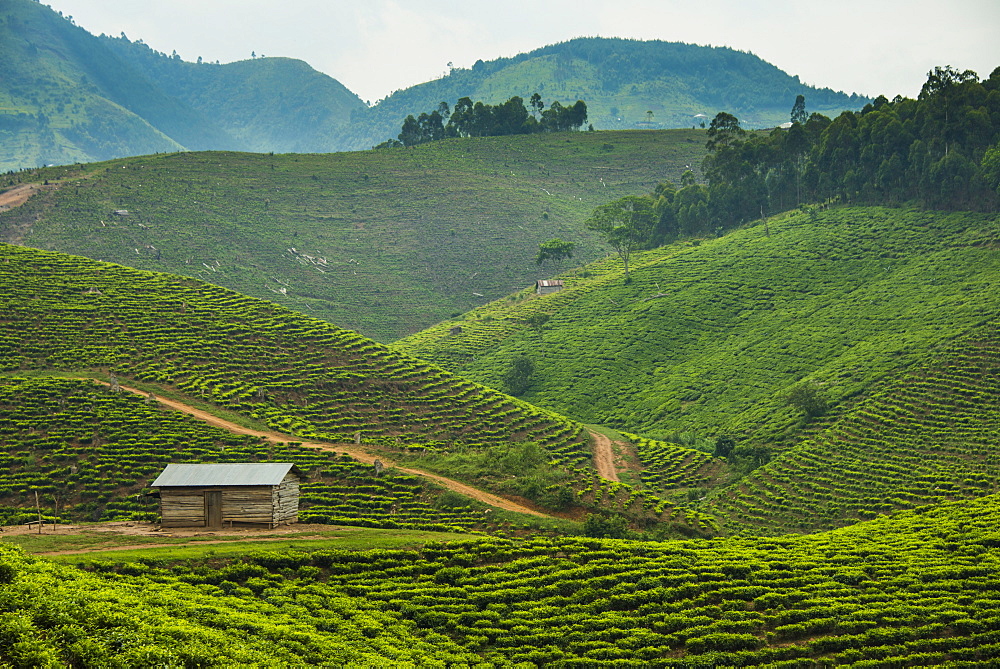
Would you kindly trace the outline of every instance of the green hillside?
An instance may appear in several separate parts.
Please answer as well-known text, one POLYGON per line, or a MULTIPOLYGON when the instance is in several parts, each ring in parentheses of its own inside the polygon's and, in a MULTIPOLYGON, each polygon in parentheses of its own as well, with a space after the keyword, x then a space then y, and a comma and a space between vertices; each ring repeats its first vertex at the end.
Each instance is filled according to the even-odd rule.
POLYGON ((139 496, 169 462, 294 462, 305 474, 301 495, 300 521, 374 527, 461 531, 485 525, 482 511, 460 501, 442 505, 441 489, 414 475, 390 470, 377 477, 371 467, 334 452, 320 452, 291 443, 275 445, 253 436, 239 435, 215 428, 180 413, 159 409, 156 403, 129 393, 119 394, 87 380, 0 377, 0 458, 4 464, 0 479, 0 525, 11 525, 36 520, 34 492, 39 491, 46 521, 68 522, 126 520, 159 521, 156 500, 139 496))
POLYGON ((809 111, 835 116, 844 110, 860 110, 869 99, 809 86, 752 54, 724 47, 710 47, 679 43, 608 38, 579 38, 506 58, 478 62, 470 69, 455 69, 442 78, 395 92, 375 105, 345 129, 345 148, 365 148, 397 136, 405 116, 433 110, 443 101, 451 105, 464 96, 496 105, 515 95, 527 100, 536 91, 548 105, 555 101, 570 105, 580 98, 588 105, 589 121, 596 129, 691 128, 725 110, 738 116, 747 128, 774 127, 787 121, 797 95, 804 95, 809 111))
POLYGON ((737 113, 747 127, 772 127, 787 120, 796 95, 806 95, 809 110, 834 115, 844 109, 860 109, 868 99, 811 87, 751 54, 724 48, 652 41, 588 38, 552 45, 513 57, 479 62, 471 69, 456 69, 443 78, 399 91, 370 107, 334 79, 293 58, 271 57, 221 64, 152 51, 141 39, 95 35, 35 0, 1 0, 0 15, 0 171, 182 150, 240 150, 266 152, 321 152, 366 149, 398 135, 403 119, 465 96, 493 103, 538 92, 547 103, 586 100, 595 129, 690 128, 724 110, 737 113))
POLYGON ((38 195, 21 207, 0 213, 0 239, 149 269, 189 275, 278 303, 388 342, 545 278, 553 269, 533 263, 539 243, 557 236, 577 243, 577 258, 586 262, 605 252, 580 223, 596 206, 616 197, 647 192, 664 179, 679 181, 685 166, 699 163, 704 154, 704 130, 557 133, 553 134, 441 141, 413 148, 324 155, 269 155, 205 153, 150 156, 107 163, 9 175, 0 181, 0 188, 31 182, 57 184, 59 189, 38 195))
POLYGON ((143 44, 95 36, 35 0, 1 0, 0 5, 0 159, 0 171, 188 149, 230 149, 271 151, 316 150, 333 145, 329 135, 366 105, 336 81, 295 60, 280 58, 219 65, 187 63, 153 52, 143 44), (169 68, 174 74, 167 82, 155 76, 169 68))
POLYGON ((590 423, 605 424, 659 438, 693 438, 712 443, 719 435, 769 446, 796 439, 802 426, 801 412, 785 401, 791 389, 802 382, 815 387, 834 415, 881 380, 924 359, 930 351, 996 317, 1000 308, 997 241, 1000 232, 994 215, 848 207, 810 213, 790 213, 712 240, 683 242, 635 257, 631 283, 622 282, 620 261, 614 257, 566 274, 567 290, 540 298, 525 291, 395 343, 393 347, 497 388, 515 356, 529 356, 536 370, 523 399, 590 423))
MULTIPOLYGON (((336 80, 315 70, 303 61, 289 58, 271 57, 220 64, 193 62, 154 51, 139 40, 132 42, 126 37, 102 37, 102 44, 141 72, 163 92, 213 121, 234 141, 231 148, 259 152, 320 152, 342 147, 339 137, 352 118, 367 111, 367 107, 357 96, 336 80)), ((227 145, 185 145, 190 149, 225 149, 227 145)))
POLYGON ((177 150, 190 140, 216 144, 224 137, 208 119, 186 109, 160 92, 133 68, 119 59, 83 29, 56 15, 50 8, 30 0, 3 0, 0 4, 0 59, 3 75, 0 79, 0 170, 110 158, 125 153, 149 153, 177 150), (171 138, 170 131, 185 128, 183 135, 171 138))
POLYGON ((110 370, 118 375, 175 388, 253 417, 272 428, 303 437, 352 441, 358 431, 365 443, 430 448, 444 444, 480 447, 514 441, 537 441, 550 449, 554 456, 571 462, 583 459, 581 427, 413 359, 402 356, 360 336, 263 301, 252 299, 191 279, 140 271, 71 256, 3 245, 0 282, 4 307, 0 320, 0 370, 110 370))
POLYGON ((712 496, 706 506, 735 529, 753 526, 769 532, 810 531, 843 525, 901 509, 996 492, 1000 478, 1000 334, 994 315, 990 323, 949 346, 943 354, 922 362, 897 379, 883 385, 826 428, 799 443, 741 481, 739 485, 712 496))
MULTIPOLYGON (((692 535, 714 534, 718 523, 691 510, 624 484, 598 478, 590 464, 589 436, 579 424, 392 351, 353 332, 192 279, 143 271, 56 253, 0 245, 0 372, 13 376, 69 373, 123 378, 151 393, 179 393, 301 439, 362 444, 366 449, 384 453, 387 460, 437 472, 506 494, 520 495, 542 506, 618 513, 641 522, 692 535)), ((380 526, 462 530, 481 522, 459 503, 455 512, 426 508, 435 494, 414 489, 412 477, 405 477, 400 489, 384 490, 386 483, 365 484, 364 468, 297 448, 266 447, 252 440, 179 430, 175 420, 136 411, 137 406, 85 398, 92 388, 48 381, 39 386, 16 380, 0 385, 0 406, 7 402, 11 419, 0 425, 9 475, 0 477, 0 501, 14 517, 31 502, 28 494, 35 489, 74 505, 69 514, 90 513, 102 519, 148 511, 128 500, 165 460, 211 461, 292 459, 319 477, 308 515, 320 521, 380 526), (360 509, 342 495, 360 482, 372 496, 360 509), (377 516, 395 505, 400 515, 388 524, 377 516), (109 474, 108 460, 117 460, 117 474, 109 474)))
POLYGON ((164 550, 118 566, 96 559, 88 571, 27 557, 14 548, 0 544, 0 604, 7 613, 0 622, 0 659, 19 665, 67 664, 291 666, 305 664, 479 664, 700 667, 710 666, 986 666, 1000 653, 999 500, 991 496, 975 502, 952 504, 811 536, 652 543, 585 539, 484 540, 461 543, 427 543, 421 550, 319 551, 261 550, 234 561, 172 562, 164 550))

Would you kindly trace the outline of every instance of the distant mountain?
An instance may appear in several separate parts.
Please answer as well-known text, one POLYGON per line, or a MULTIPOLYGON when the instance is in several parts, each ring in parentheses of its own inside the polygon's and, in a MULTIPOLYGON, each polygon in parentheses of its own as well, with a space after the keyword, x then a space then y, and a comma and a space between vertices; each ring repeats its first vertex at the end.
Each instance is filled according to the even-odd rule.
POLYGON ((869 98, 809 86, 755 55, 725 47, 711 47, 672 42, 601 38, 579 38, 508 58, 477 62, 471 69, 455 69, 447 76, 397 92, 372 107, 368 113, 350 125, 344 146, 362 148, 395 136, 406 114, 432 110, 442 101, 452 104, 462 95, 494 104, 517 94, 526 100, 537 91, 548 105, 556 99, 564 103, 582 99, 588 104, 589 122, 597 129, 694 127, 722 110, 735 114, 748 128, 772 127, 788 120, 797 94, 805 97, 808 111, 834 116, 845 109, 860 110, 869 98))
POLYGON ((491 103, 539 92, 545 103, 587 101, 590 122, 597 129, 694 127, 721 110, 736 114, 747 127, 769 127, 787 120, 796 95, 804 94, 808 110, 834 115, 843 109, 860 109, 868 99, 811 87, 755 56, 728 48, 625 39, 581 38, 507 58, 478 62, 470 69, 454 69, 448 76, 396 92, 370 108, 340 83, 299 60, 267 57, 225 64, 182 61, 179 55, 156 52, 139 40, 106 36, 96 37, 52 9, 33 0, 0 0, 0 171, 181 150, 235 150, 261 152, 324 152, 365 149, 398 135, 403 119, 465 96, 491 103))
MULTIPOLYGON (((124 36, 116 38, 102 36, 101 41, 111 51, 137 68, 161 90, 216 123, 245 150, 260 152, 326 152, 337 146, 345 125, 368 108, 360 98, 334 79, 313 69, 306 63, 297 59, 264 57, 222 65, 186 62, 178 56, 156 52, 140 41, 131 42, 124 36)), ((186 148, 228 148, 213 146, 190 147, 186 148)))
POLYGON ((95 37, 44 5, 32 0, 0 0, 0 170, 79 162, 190 149, 222 149, 281 152, 315 150, 332 143, 326 136, 350 118, 351 112, 366 109, 363 102, 337 82, 295 59, 261 59, 218 66, 186 63, 127 40, 95 37))

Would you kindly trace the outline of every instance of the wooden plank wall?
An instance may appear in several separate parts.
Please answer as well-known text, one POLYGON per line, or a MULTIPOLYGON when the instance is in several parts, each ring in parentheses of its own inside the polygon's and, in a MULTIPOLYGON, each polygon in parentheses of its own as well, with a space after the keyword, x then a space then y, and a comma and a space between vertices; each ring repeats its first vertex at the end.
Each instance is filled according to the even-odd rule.
POLYGON ((299 496, 300 497, 299 478, 294 474, 289 472, 279 485, 274 488, 273 495, 274 523, 294 523, 298 521, 299 496))
POLYGON ((162 488, 160 492, 161 520, 161 527, 178 527, 205 526, 205 521, 204 495, 202 489, 176 489, 162 488))
MULTIPOLYGON (((230 523, 275 524, 297 522, 299 502, 299 478, 290 472, 278 486, 211 487, 207 489, 222 491, 222 510, 223 526, 230 523)), ((205 527, 204 493, 207 488, 160 488, 161 527, 205 527)))
POLYGON ((252 487, 236 487, 223 489, 223 523, 260 523, 269 525, 273 523, 272 486, 256 486, 252 487))

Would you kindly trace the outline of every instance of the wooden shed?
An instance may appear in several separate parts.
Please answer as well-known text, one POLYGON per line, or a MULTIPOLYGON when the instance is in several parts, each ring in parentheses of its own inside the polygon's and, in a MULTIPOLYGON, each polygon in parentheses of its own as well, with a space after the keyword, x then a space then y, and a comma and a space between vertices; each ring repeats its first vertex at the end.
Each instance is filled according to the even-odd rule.
POLYGON ((564 284, 562 280, 536 280, 536 294, 543 295, 558 292, 564 288, 564 284))
POLYGON ((236 524, 261 524, 269 527, 298 522, 299 485, 303 473, 292 463, 213 463, 209 464, 169 464, 150 486, 159 489, 162 527, 208 527, 219 528, 236 524))

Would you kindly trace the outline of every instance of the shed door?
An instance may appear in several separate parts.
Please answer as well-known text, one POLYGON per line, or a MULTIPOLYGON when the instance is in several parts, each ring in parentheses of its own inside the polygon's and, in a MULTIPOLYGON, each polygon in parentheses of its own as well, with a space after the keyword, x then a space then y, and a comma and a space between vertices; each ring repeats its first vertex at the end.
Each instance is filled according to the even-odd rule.
POLYGON ((204 493, 205 507, 205 526, 213 528, 221 528, 223 519, 222 512, 222 491, 207 491, 204 493))

